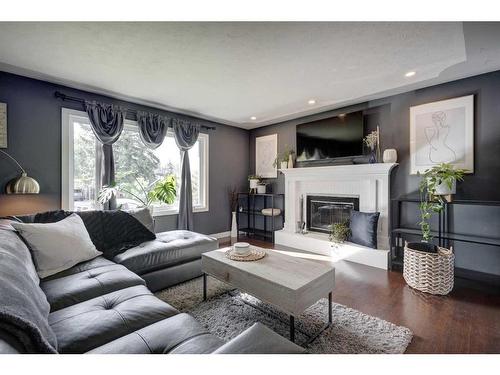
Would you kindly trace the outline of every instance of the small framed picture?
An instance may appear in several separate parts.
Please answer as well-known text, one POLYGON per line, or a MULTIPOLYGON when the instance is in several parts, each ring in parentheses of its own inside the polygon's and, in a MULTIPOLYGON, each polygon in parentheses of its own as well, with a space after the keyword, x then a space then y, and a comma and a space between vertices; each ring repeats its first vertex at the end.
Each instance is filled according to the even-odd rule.
POLYGON ((256 138, 256 174, 264 178, 277 178, 277 166, 273 165, 277 156, 277 134, 273 134, 256 138))
POLYGON ((474 169, 474 95, 469 95, 462 97, 415 106, 410 108, 410 146, 411 174, 416 174, 441 163, 448 163, 473 173, 474 169))

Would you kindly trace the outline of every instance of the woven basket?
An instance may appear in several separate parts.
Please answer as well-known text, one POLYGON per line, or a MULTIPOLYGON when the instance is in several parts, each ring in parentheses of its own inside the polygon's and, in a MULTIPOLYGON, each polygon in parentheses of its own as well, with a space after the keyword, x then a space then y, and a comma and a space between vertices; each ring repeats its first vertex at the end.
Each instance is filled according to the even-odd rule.
POLYGON ((452 249, 438 247, 438 253, 429 253, 415 250, 405 246, 404 251, 404 259, 403 276, 408 285, 413 288, 428 293, 442 295, 447 295, 453 289, 454 283, 454 261, 455 257, 452 249))

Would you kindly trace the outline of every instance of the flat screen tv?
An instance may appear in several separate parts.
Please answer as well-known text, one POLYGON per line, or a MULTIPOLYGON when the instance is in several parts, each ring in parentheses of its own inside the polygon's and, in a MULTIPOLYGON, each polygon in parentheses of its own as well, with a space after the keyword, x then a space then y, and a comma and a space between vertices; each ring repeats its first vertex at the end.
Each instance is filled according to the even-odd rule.
POLYGON ((297 162, 327 162, 338 158, 353 157, 363 155, 363 136, 364 132, 363 119, 363 113, 359 111, 308 123, 297 125, 296 129, 297 143, 297 162))

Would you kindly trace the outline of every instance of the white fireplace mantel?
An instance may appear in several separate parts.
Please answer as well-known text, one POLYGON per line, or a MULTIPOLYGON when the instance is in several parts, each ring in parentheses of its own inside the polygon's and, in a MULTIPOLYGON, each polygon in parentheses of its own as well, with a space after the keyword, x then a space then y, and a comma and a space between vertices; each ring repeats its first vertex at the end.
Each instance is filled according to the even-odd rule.
POLYGON ((387 269, 389 244, 390 173, 397 163, 376 163, 374 164, 365 164, 284 169, 280 171, 285 175, 285 222, 284 229, 276 232, 275 239, 277 243, 327 255, 336 255, 336 257, 387 269), (321 195, 324 194, 359 198, 359 209, 363 212, 380 212, 378 228, 378 244, 376 250, 349 243, 332 248, 327 234, 312 233, 304 235, 296 233, 296 227, 302 210, 305 219, 306 208, 305 204, 307 195, 321 195), (304 207, 299 204, 302 195, 304 207))

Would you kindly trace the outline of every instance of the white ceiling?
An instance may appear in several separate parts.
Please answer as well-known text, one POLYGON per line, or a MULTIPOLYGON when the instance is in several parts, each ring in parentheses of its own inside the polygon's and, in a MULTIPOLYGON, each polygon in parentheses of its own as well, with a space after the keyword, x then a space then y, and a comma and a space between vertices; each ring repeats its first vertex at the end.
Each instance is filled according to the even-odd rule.
POLYGON ((178 23, 172 22, 150 23, 0 23, 0 69, 167 109, 249 129, 396 93, 500 69, 500 23, 356 23, 329 22, 323 23, 178 23), (407 71, 416 71, 416 75, 409 78, 404 76, 407 71), (312 106, 307 103, 309 99, 316 99, 316 104, 312 106), (256 116, 257 120, 251 121, 250 116, 256 116))

